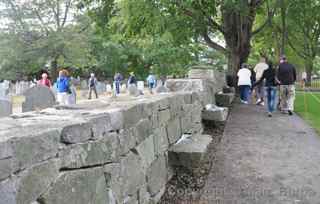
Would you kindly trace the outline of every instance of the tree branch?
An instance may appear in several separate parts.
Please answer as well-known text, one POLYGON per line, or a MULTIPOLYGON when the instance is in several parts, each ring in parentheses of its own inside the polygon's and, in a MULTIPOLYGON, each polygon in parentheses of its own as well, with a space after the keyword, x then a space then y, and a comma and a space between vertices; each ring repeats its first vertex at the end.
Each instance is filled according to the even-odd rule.
POLYGON ((68 13, 71 6, 71 1, 73 0, 67 0, 69 1, 65 2, 65 11, 62 24, 62 26, 63 28, 65 24, 68 17, 68 13))
POLYGON ((225 53, 227 52, 226 48, 225 48, 222 46, 211 40, 211 39, 207 33, 203 33, 202 36, 204 40, 207 44, 210 47, 220 52, 225 53))
POLYGON ((296 54, 300 57, 306 60, 308 58, 307 54, 301 51, 300 53, 297 49, 296 49, 288 37, 287 41, 289 45, 296 54))
MULTIPOLYGON (((256 30, 252 31, 252 36, 253 36, 261 32, 267 25, 271 24, 271 21, 274 15, 275 11, 275 10, 270 11, 269 5, 267 1, 267 10, 268 16, 264 23, 257 28, 256 30)), ((259 3, 261 3, 260 1, 259 3)))

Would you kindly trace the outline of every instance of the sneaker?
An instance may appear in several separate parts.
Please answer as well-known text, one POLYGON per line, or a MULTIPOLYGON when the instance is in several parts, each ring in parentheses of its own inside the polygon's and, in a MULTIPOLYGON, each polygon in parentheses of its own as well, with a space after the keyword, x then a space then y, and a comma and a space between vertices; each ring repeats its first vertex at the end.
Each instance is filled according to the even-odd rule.
POLYGON ((243 101, 243 104, 249 104, 248 101, 243 101))
POLYGON ((270 112, 268 112, 268 117, 272 117, 272 113, 270 112))
POLYGON ((262 101, 259 105, 264 106, 266 104, 262 101))
POLYGON ((256 105, 258 105, 262 102, 261 99, 259 99, 256 101, 256 105))
POLYGON ((294 114, 293 113, 291 110, 288 110, 288 112, 290 116, 294 114))

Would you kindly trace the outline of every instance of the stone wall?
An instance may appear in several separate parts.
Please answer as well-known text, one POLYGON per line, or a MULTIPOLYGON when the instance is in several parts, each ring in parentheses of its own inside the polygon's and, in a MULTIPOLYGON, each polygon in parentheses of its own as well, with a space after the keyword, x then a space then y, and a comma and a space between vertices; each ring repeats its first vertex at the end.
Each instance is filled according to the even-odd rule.
MULTIPOLYGON (((40 112, 31 112, 0 119, 0 204, 114 204, 119 203, 142 204, 157 203, 164 191, 166 183, 174 174, 168 163, 168 149, 181 138, 183 134, 197 134, 202 132, 201 116, 204 100, 213 100, 214 94, 205 93, 208 87, 215 91, 214 83, 207 80, 193 79, 190 83, 196 83, 200 90, 191 89, 186 92, 182 91, 158 95, 153 97, 145 97, 132 100, 119 100, 115 102, 110 99, 93 101, 70 107, 59 107, 46 109, 40 112)), ((170 82, 172 86, 175 82, 170 82)))

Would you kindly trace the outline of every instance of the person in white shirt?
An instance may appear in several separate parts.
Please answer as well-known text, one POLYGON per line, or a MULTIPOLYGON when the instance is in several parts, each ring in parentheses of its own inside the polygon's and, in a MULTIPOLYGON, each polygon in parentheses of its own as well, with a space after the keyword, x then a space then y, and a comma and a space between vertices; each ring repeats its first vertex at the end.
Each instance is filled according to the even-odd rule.
MULTIPOLYGON (((268 69, 269 66, 268 65, 266 62, 266 58, 265 57, 261 57, 260 60, 260 62, 255 66, 254 71, 256 74, 256 81, 258 81, 260 80, 262 76, 264 71, 268 69)), ((261 83, 255 87, 256 99, 257 100, 256 103, 258 105, 264 105, 264 82, 261 83)))
POLYGON ((249 99, 251 87, 251 72, 249 69, 247 64, 242 64, 241 68, 238 72, 237 74, 238 78, 238 84, 240 91, 240 99, 242 103, 247 104, 249 103, 249 99))

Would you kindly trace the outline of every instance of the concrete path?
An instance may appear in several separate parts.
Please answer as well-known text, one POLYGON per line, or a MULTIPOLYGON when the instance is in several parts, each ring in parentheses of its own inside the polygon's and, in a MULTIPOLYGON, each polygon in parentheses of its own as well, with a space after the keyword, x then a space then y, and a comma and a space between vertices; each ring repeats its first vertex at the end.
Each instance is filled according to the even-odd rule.
POLYGON ((320 137, 301 119, 297 116, 293 116, 283 115, 279 113, 275 114, 273 118, 266 117, 265 108, 253 105, 236 105, 233 109, 225 130, 223 138, 217 149, 216 161, 209 175, 200 203, 205 204, 320 204, 320 137))

